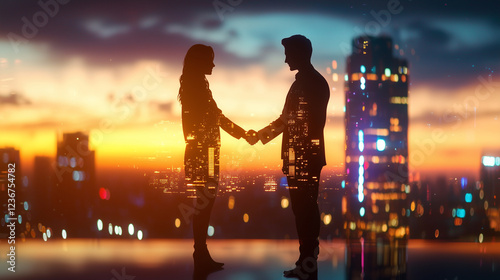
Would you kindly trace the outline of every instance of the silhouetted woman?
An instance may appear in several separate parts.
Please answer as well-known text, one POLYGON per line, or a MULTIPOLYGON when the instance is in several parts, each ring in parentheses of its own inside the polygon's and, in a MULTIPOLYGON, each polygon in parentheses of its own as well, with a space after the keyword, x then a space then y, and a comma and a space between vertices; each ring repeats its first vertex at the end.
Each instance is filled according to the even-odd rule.
POLYGON ((210 216, 216 195, 219 179, 219 167, 220 127, 237 139, 245 136, 245 131, 224 116, 214 100, 205 75, 210 75, 214 66, 214 52, 210 46, 195 44, 188 50, 184 60, 184 65, 180 81, 179 100, 182 105, 182 121, 184 136, 186 143, 184 162, 186 183, 188 187, 195 187, 197 196, 196 201, 196 211, 193 218, 194 252, 193 254, 195 269, 201 269, 214 270, 222 268, 223 263, 215 262, 211 257, 207 248, 206 242, 210 216))

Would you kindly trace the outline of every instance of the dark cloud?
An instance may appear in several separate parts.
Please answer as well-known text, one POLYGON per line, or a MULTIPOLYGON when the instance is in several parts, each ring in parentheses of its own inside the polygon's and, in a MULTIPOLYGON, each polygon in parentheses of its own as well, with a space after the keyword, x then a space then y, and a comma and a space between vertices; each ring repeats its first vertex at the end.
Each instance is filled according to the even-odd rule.
MULTIPOLYGON (((387 10, 388 1, 328 0, 317 1, 289 0, 266 1, 262 0, 221 1, 228 4, 239 3, 220 17, 211 0, 135 1, 112 0, 108 1, 82 0, 71 0, 68 4, 59 5, 53 17, 48 17, 46 24, 36 27, 33 38, 27 38, 27 44, 34 42, 47 42, 55 52, 54 61, 61 60, 71 56, 85 57, 88 62, 100 64, 116 65, 143 59, 157 59, 173 65, 180 65, 187 49, 196 42, 212 45, 217 53, 217 62, 229 66, 239 66, 251 62, 259 62, 267 53, 276 51, 272 45, 262 50, 262 56, 255 58, 244 58, 227 52, 223 42, 217 44, 194 39, 179 33, 174 34, 167 31, 167 27, 173 24, 187 25, 197 21, 206 30, 217 30, 231 17, 274 12, 282 14, 291 13, 318 14, 352 20, 353 22, 366 23, 374 20, 374 14, 387 10)), ((387 28, 405 29, 414 35, 403 38, 396 30, 392 34, 406 52, 405 56, 409 60, 412 71, 411 82, 430 82, 442 86, 460 86, 498 64, 500 60, 500 37, 496 34, 490 34, 498 40, 482 44, 451 49, 451 44, 456 41, 455 34, 431 24, 433 20, 457 19, 461 21, 480 20, 496 29, 500 26, 500 18, 497 13, 500 2, 494 1, 462 1, 422 0, 418 1, 400 0, 401 13, 391 15, 391 20, 387 28), (409 55, 411 49, 415 49, 416 55, 409 55)), ((0 38, 6 39, 8 34, 16 34, 23 37, 24 18, 33 25, 35 15, 43 13, 44 8, 34 1, 3 0, 0 5, 0 38)), ((238 30, 233 30, 229 39, 238 37, 238 30)), ((43 3, 57 3, 56 0, 42 0, 43 3)))
POLYGON ((16 92, 10 92, 12 93, 1 95, 0 96, 0 106, 17 106, 30 105, 31 101, 27 98, 21 94, 16 92))
POLYGON ((452 39, 452 37, 450 33, 438 28, 433 27, 429 25, 422 21, 414 21, 407 25, 407 30, 410 34, 409 41, 413 44, 423 44, 429 48, 442 49, 447 48, 452 39))
MULTIPOLYGON (((500 62, 500 52, 497 51, 500 47, 500 37, 491 33, 491 38, 487 42, 479 43, 473 41, 469 42, 461 42, 457 35, 463 30, 457 30, 454 35, 448 31, 421 20, 417 20, 401 26, 399 30, 392 32, 396 43, 399 43, 401 49, 405 51, 404 57, 409 61, 411 72, 411 80, 413 85, 417 85, 421 83, 428 84, 432 84, 439 88, 451 89, 458 88, 471 82, 477 82, 477 77, 481 75, 489 75, 497 70, 500 62), (411 54, 413 50, 416 54, 411 54)), ((494 30, 492 24, 484 23, 484 27, 494 30)))

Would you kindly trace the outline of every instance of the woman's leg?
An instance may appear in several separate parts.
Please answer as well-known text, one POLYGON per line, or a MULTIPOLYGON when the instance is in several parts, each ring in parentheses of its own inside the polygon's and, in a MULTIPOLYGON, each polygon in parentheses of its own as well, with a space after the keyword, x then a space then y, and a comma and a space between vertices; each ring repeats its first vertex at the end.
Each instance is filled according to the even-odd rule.
POLYGON ((205 270, 216 270, 221 269, 224 264, 214 261, 211 257, 206 245, 207 233, 211 213, 216 195, 217 187, 217 183, 211 182, 213 183, 208 183, 203 187, 197 188, 196 212, 193 218, 194 248, 195 250, 193 255, 195 262, 195 268, 205 270))
POLYGON ((196 197, 195 213, 193 219, 193 232, 195 247, 206 246, 207 232, 211 213, 214 203, 216 195, 217 188, 217 184, 212 183, 208 183, 204 186, 196 188, 197 198, 196 197))

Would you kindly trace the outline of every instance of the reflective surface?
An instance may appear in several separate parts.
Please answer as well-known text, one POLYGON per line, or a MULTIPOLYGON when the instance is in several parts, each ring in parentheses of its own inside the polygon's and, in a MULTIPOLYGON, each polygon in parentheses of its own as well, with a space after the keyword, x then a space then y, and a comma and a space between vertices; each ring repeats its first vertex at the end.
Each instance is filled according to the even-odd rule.
MULTIPOLYGON (((86 279, 131 279, 135 276, 134 280, 151 279, 193 279, 192 248, 192 240, 145 240, 143 241, 72 239, 46 242, 29 240, 16 246, 16 273, 7 271, 6 255, 7 245, 3 240, 0 246, 1 252, 0 279, 86 279)), ((410 240, 407 246, 403 244, 389 244, 381 242, 367 243, 360 240, 347 243, 343 240, 335 240, 331 242, 322 241, 320 245, 320 254, 318 262, 319 279, 500 279, 500 243, 447 243, 410 240)), ((291 268, 298 256, 298 244, 296 240, 210 240, 208 245, 214 259, 225 263, 225 269, 196 279, 215 279, 248 280, 283 279, 281 271, 291 268)))
POLYGON ((365 239, 346 241, 346 269, 347 279, 406 279, 407 269, 407 240, 398 240, 390 242, 380 239, 376 241, 365 241, 365 239))

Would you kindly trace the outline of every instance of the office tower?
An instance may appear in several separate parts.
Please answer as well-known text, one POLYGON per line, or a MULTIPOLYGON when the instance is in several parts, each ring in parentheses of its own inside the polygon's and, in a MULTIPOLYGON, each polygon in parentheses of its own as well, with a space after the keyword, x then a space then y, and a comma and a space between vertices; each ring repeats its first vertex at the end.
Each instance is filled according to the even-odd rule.
POLYGON ((57 147, 55 181, 55 195, 56 199, 55 206, 57 216, 56 217, 55 227, 62 231, 64 229, 67 237, 85 237, 89 235, 95 223, 93 216, 93 210, 98 196, 98 192, 95 183, 95 152, 89 150, 89 139, 88 135, 80 132, 74 133, 66 133, 62 135, 62 139, 58 140, 57 147))
POLYGON ((28 198, 32 201, 32 218, 35 224, 40 223, 49 226, 53 223, 57 213, 55 211, 55 201, 54 182, 55 172, 54 168, 55 164, 53 157, 41 156, 35 156, 34 161, 34 169, 33 180, 30 185, 31 191, 28 198))
POLYGON ((392 39, 385 37, 360 37, 353 40, 353 51, 347 60, 347 73, 345 77, 346 104, 345 111, 345 165, 346 179, 345 183, 347 208, 345 227, 347 236, 354 238, 360 237, 369 238, 383 237, 391 240, 405 238, 409 235, 408 218, 410 211, 406 196, 410 190, 408 175, 408 71, 407 61, 392 56, 392 39))
POLYGON ((0 232, 0 238, 7 238, 10 233, 10 228, 5 227, 12 221, 16 221, 16 226, 15 231, 17 237, 21 236, 18 233, 22 232, 20 224, 22 221, 25 211, 23 211, 24 205, 23 199, 24 195, 22 184, 20 158, 20 152, 14 148, 10 147, 0 149, 0 198, 1 212, 0 225, 2 229, 0 232), (13 199, 13 201, 9 201, 9 199, 13 199))
POLYGON ((499 209, 500 205, 500 151, 485 151, 481 157, 480 178, 482 188, 480 191, 480 198, 483 202, 483 206, 487 213, 490 223, 490 227, 497 232, 500 232, 500 213, 499 209))

